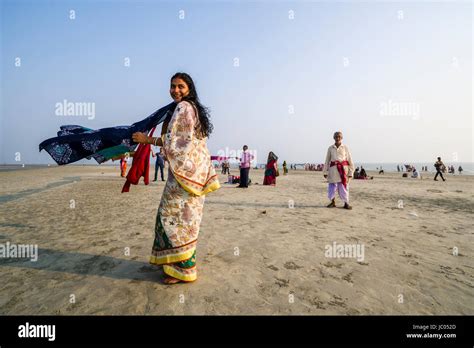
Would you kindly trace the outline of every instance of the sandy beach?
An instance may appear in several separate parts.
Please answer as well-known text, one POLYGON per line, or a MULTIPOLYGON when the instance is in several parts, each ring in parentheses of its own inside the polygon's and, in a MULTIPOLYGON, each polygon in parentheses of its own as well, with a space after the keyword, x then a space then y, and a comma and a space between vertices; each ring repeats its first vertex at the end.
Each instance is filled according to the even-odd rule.
POLYGON ((286 314, 298 315, 433 314, 474 314, 474 245, 473 240, 474 176, 448 176, 447 182, 434 182, 431 175, 421 180, 404 178, 398 173, 374 174, 375 180, 355 180, 350 183, 352 211, 344 210, 340 201, 336 200, 339 208, 327 209, 326 185, 321 172, 291 171, 289 175, 277 177, 277 187, 262 186, 263 170, 252 170, 250 176, 254 184, 247 189, 236 189, 234 185, 224 184, 226 177, 221 175, 222 189, 207 196, 197 252, 199 279, 191 284, 164 285, 161 281, 162 271, 148 262, 154 236, 154 223, 164 183, 160 181, 132 187, 130 193, 120 194, 124 179, 120 177, 118 167, 71 166, 1 172, 0 221, 0 244, 38 244, 37 262, 18 258, 0 258, 0 314, 127 315, 235 314, 239 315, 286 314), (335 244, 364 246, 364 257, 327 257, 327 247, 335 244))

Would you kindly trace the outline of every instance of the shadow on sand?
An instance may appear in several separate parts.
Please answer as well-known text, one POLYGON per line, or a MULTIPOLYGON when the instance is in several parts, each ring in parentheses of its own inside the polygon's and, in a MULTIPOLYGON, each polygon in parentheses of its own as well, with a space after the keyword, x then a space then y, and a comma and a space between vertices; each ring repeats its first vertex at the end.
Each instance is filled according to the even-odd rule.
POLYGON ((0 258, 0 267, 13 267, 33 269, 52 272, 60 272, 86 276, 91 275, 111 278, 116 279, 125 279, 137 281, 148 281, 157 283, 161 283, 163 272, 161 267, 138 261, 115 258, 110 256, 58 251, 49 249, 38 249, 38 258, 36 262, 31 261, 30 258, 0 258))

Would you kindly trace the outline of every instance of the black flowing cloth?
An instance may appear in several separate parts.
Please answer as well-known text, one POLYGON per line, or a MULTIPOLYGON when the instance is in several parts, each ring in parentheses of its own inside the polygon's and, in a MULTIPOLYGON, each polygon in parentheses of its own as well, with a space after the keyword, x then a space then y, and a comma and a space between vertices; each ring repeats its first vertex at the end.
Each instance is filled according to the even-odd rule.
POLYGON ((99 129, 95 130, 76 125, 69 125, 61 126, 56 137, 45 140, 39 146, 39 151, 44 149, 48 152, 58 165, 66 165, 80 160, 85 158, 89 159, 94 158, 100 164, 112 158, 122 155, 135 149, 137 145, 132 139, 132 134, 136 132, 148 132, 166 119, 170 119, 177 104, 173 102, 156 111, 146 118, 129 126, 119 126, 99 129))

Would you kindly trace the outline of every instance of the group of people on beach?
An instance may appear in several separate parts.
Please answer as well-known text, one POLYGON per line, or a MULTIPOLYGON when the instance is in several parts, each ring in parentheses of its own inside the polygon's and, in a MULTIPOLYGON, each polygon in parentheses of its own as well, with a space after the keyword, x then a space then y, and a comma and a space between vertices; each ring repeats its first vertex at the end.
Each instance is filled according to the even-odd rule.
MULTIPOLYGON (((238 188, 247 188, 250 182, 249 175, 252 160, 255 158, 248 150, 248 145, 243 145, 243 151, 240 158, 236 157, 236 159, 240 160, 240 175, 238 188)), ((275 153, 271 151, 268 155, 267 162, 264 175, 263 185, 276 186, 276 179, 279 175, 278 164, 277 165, 278 157, 275 153)), ((284 168, 285 174, 287 173, 286 164, 286 160, 284 163, 284 168)))
MULTIPOLYGON (((162 196, 155 223, 155 236, 150 263, 162 266, 165 275, 164 282, 168 284, 193 281, 197 279, 196 256, 197 239, 202 218, 205 195, 219 188, 219 184, 205 141, 213 129, 209 119, 207 109, 200 104, 194 84, 190 76, 179 72, 171 80, 170 94, 177 105, 171 118, 164 122, 161 138, 150 137, 143 133, 134 133, 133 140, 138 143, 159 145, 164 151, 158 152, 156 170, 160 167, 162 180, 165 159, 169 164, 168 178, 162 196)), ((344 203, 343 209, 353 209, 349 202, 349 184, 351 179, 369 179, 364 167, 355 169, 349 148, 343 142, 343 133, 338 131, 333 134, 334 143, 328 148, 324 165, 305 165, 306 170, 321 170, 328 183, 327 194, 329 201, 328 208, 336 207, 336 192, 344 203)), ((244 145, 240 159, 240 175, 238 188, 248 188, 251 163, 254 157, 248 150, 248 146, 244 145)), ((268 155, 263 184, 274 186, 279 175, 277 162, 279 157, 272 150, 268 155)), ((439 157, 435 166, 437 170, 435 181, 440 175, 443 180, 441 159, 439 157)), ((222 174, 229 174, 230 166, 227 160, 222 166, 222 174)), ((288 173, 286 160, 283 165, 284 174, 288 173)), ((290 165, 292 169, 297 167, 290 165)))
MULTIPOLYGON (((440 177, 443 181, 447 181, 443 175, 447 172, 451 174, 455 174, 455 169, 453 165, 449 166, 446 167, 444 163, 442 162, 441 157, 437 157, 437 161, 434 164, 434 168, 435 166, 436 173, 434 177, 434 181, 438 181, 437 177, 440 177)), ((408 166, 408 171, 412 173, 411 178, 417 178, 415 179, 421 178, 421 176, 414 166, 408 166)), ((422 166, 422 171, 428 171, 428 166, 422 166)), ((462 166, 459 166, 458 170, 460 175, 461 174, 463 170, 462 166)), ((407 173, 402 174, 404 177, 408 177, 407 173)))
MULTIPOLYGON (((353 208, 349 205, 349 189, 348 185, 351 178, 356 174, 356 179, 369 179, 363 167, 359 168, 354 173, 354 164, 348 147, 342 143, 343 136, 342 132, 338 131, 333 134, 334 144, 328 148, 325 163, 321 167, 323 170, 323 175, 328 181, 328 197, 330 201, 329 208, 336 207, 335 198, 337 192, 340 198, 344 203, 344 208, 349 210, 353 208)), ((249 180, 249 172, 254 156, 248 152, 248 145, 244 145, 242 154, 240 158, 240 176, 238 188, 248 188, 249 180)), ((279 175, 278 164, 277 165, 278 157, 273 151, 269 152, 265 169, 263 185, 267 185, 276 186, 276 179, 279 175)), ((284 176, 288 173, 286 161, 283 164, 284 176)), ((305 169, 311 170, 315 170, 316 167, 305 167, 305 169)))
MULTIPOLYGON (((335 198, 337 192, 340 198, 344 203, 344 208, 349 210, 353 208, 349 204, 349 181, 353 178, 354 170, 354 164, 348 147, 342 143, 343 136, 342 132, 338 131, 333 134, 334 144, 328 148, 325 162, 322 167, 323 171, 323 176, 328 180, 328 190, 327 194, 330 201, 328 208, 332 208, 336 207, 335 198)), ((249 172, 254 156, 248 152, 248 145, 244 145, 242 154, 240 158, 240 179, 239 188, 247 188, 249 183, 249 172)), ((279 175, 277 160, 279 158, 271 151, 268 156, 265 171, 263 185, 267 185, 276 186, 276 179, 279 175)), ((357 179, 364 179, 368 177, 363 167, 359 173, 359 171, 357 167, 357 179)), ((283 165, 284 175, 288 173, 286 161, 284 161, 283 165)))
MULTIPOLYGON (((446 174, 447 173, 452 174, 454 175, 456 171, 454 165, 449 165, 447 166, 442 162, 440 157, 438 157, 438 158, 434 165, 436 171, 435 180, 438 175, 439 175, 443 178, 442 173, 446 174)), ((417 177, 419 176, 419 174, 415 167, 412 165, 405 165, 407 173, 408 172, 412 172, 412 177, 417 177), (413 172, 417 172, 415 176, 413 174, 413 172)), ((400 172, 404 172, 403 167, 402 165, 397 165, 397 171, 400 172)), ((428 166, 422 166, 421 168, 421 172, 428 172, 428 166)), ((463 171, 463 169, 461 165, 458 167, 458 171, 459 175, 461 175, 463 171)))
MULTIPOLYGON (((197 279, 197 267, 196 250, 206 195, 221 188, 206 142, 213 129, 208 109, 201 104, 192 78, 187 73, 176 73, 170 80, 170 95, 174 102, 167 106, 168 110, 159 123, 163 123, 160 137, 151 136, 155 128, 148 133, 135 131, 132 136, 133 142, 144 146, 153 145, 161 149, 156 153, 150 150, 155 158, 155 181, 160 170, 161 180, 165 180, 164 172, 165 162, 169 170, 156 217, 154 230, 155 236, 151 252, 150 263, 162 267, 164 275, 164 283, 171 284, 182 282, 191 282, 197 279)), ((338 131, 333 134, 334 142, 327 150, 324 164, 315 165, 309 164, 305 165, 305 170, 322 170, 328 184, 327 188, 328 208, 336 208, 336 193, 344 204, 343 208, 349 210, 353 208, 349 203, 349 187, 351 179, 369 179, 364 167, 355 168, 349 148, 343 142, 343 133, 338 131)), ((238 159, 240 163, 240 175, 238 188, 248 188, 251 163, 254 157, 245 144, 242 153, 238 159)), ((265 168, 263 185, 276 186, 276 179, 279 175, 278 164, 278 156, 270 150, 265 168)), ((230 174, 230 163, 226 160, 222 165, 222 174, 230 174)), ((441 159, 438 157, 436 180, 439 174, 443 180, 441 159)), ((126 158, 121 159, 121 175, 125 177, 126 167, 126 158)), ((287 162, 283 161, 283 175, 288 174, 287 162)), ((290 169, 296 169, 296 165, 291 164, 290 169)))
POLYGON ((367 174, 365 169, 364 169, 362 165, 359 170, 359 167, 357 167, 354 172, 354 176, 353 174, 354 179, 364 180, 373 179, 373 176, 369 177, 367 174))

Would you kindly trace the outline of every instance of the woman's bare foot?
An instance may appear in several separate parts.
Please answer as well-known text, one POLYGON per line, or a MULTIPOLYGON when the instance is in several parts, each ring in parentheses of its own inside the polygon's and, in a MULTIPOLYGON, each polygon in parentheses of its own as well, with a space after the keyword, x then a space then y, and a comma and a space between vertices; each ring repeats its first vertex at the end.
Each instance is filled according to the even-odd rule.
POLYGON ((182 280, 172 277, 168 276, 170 277, 165 277, 163 281, 164 281, 165 284, 175 284, 183 281, 180 281, 182 280))

